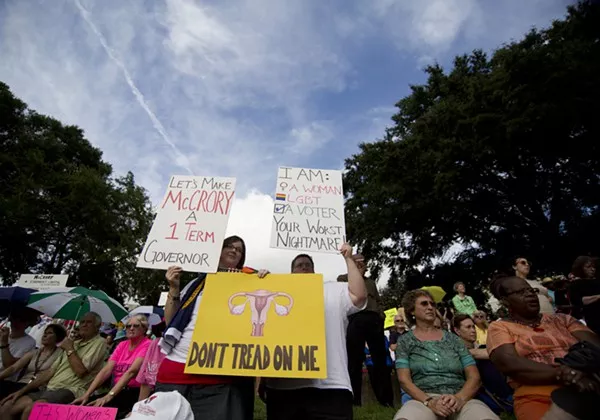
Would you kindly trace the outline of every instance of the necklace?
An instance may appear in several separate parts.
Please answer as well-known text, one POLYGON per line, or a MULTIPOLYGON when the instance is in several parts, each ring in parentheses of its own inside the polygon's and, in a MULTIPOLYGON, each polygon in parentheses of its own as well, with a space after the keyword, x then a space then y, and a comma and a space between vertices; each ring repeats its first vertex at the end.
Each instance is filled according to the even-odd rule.
POLYGON ((36 358, 34 362, 34 373, 32 378, 29 382, 33 382, 36 378, 41 368, 48 359, 53 355, 56 350, 56 348, 54 348, 50 354, 48 354, 45 358, 40 361, 41 356, 43 352, 43 349, 40 349, 40 350, 37 354, 36 358))
POLYGON ((542 332, 545 330, 544 329, 540 327, 542 319, 542 315, 540 314, 539 313, 535 321, 528 321, 530 322, 520 321, 515 319, 509 316, 507 320, 511 322, 529 327, 533 329, 534 331, 538 332, 542 332))

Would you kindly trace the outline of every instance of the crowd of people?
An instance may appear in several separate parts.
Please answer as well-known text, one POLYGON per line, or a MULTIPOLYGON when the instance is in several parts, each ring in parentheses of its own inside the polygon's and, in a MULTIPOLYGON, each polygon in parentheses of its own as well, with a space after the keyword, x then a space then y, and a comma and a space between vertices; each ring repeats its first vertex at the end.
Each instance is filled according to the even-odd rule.
POLYGON ((461 419, 490 419, 503 412, 513 413, 518 420, 595 418, 593 402, 600 392, 598 369, 600 358, 600 342, 597 320, 600 315, 600 282, 596 278, 596 259, 583 256, 576 259, 568 276, 547 277, 540 281, 529 278, 531 263, 522 256, 513 260, 512 273, 495 272, 488 288, 501 306, 492 322, 471 297, 467 295, 465 285, 459 282, 454 285, 455 295, 448 306, 438 305, 427 291, 419 289, 408 292, 402 299, 404 318, 399 314, 392 329, 390 350, 395 356, 396 373, 402 390, 402 406, 394 419, 456 418, 461 419))
MULTIPOLYGON (((0 419, 28 418, 35 402, 113 407, 118 410, 117 418, 140 419, 149 416, 178 419, 252 420, 256 394, 266 403, 267 419, 353 419, 353 406, 362 405, 363 367, 367 370, 376 399, 382 406, 399 408, 393 420, 433 419, 494 420, 503 412, 514 413, 518 420, 589 418, 588 408, 600 391, 599 377, 591 366, 600 351, 598 328, 600 293, 593 258, 578 257, 569 276, 545 279, 541 282, 529 279, 530 262, 525 258, 514 259, 514 273, 494 274, 488 288, 502 306, 495 317, 487 317, 483 304, 472 299, 463 283, 454 284, 455 296, 445 304, 437 301, 426 289, 409 290, 401 299, 402 305, 392 327, 385 332, 381 300, 375 282, 367 276, 367 262, 346 243, 340 250, 348 271, 333 281, 324 282, 327 379, 260 378, 186 374, 185 365, 203 296, 206 274, 201 274, 181 289, 181 267, 170 267, 165 274, 169 290, 162 324, 150 326, 145 315, 128 316, 120 336, 101 332, 102 318, 91 311, 80 318, 76 336, 57 323, 44 324, 39 343, 27 333, 33 322, 15 311, 9 318, 11 328, 0 328, 0 419), (400 395, 394 393, 393 381, 399 381, 400 395)), ((269 270, 256 270, 245 266, 246 248, 241 237, 233 236, 224 240, 218 271, 236 271, 266 277, 269 270)), ((291 261, 291 274, 318 273, 311 255, 301 253, 291 261)))

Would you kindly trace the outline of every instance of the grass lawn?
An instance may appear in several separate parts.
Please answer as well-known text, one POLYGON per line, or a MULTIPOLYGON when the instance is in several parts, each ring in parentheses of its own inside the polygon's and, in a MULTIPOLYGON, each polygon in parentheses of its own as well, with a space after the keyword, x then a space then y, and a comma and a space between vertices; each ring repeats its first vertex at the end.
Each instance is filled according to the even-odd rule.
MULTIPOLYGON (((386 408, 382 407, 376 404, 369 404, 359 408, 355 408, 354 413, 354 420, 392 420, 393 417, 397 410, 398 409, 386 408)), ((266 406, 258 399, 255 400, 254 420, 266 420, 266 406)))
MULTIPOLYGON (((392 420, 397 410, 398 409, 386 408, 382 407, 377 404, 370 403, 372 404, 367 404, 362 407, 354 409, 354 420, 392 420)), ((255 403, 254 420, 266 420, 266 409, 264 404, 258 398, 255 403)), ((514 417, 510 416, 502 416, 502 420, 514 420, 514 417)))

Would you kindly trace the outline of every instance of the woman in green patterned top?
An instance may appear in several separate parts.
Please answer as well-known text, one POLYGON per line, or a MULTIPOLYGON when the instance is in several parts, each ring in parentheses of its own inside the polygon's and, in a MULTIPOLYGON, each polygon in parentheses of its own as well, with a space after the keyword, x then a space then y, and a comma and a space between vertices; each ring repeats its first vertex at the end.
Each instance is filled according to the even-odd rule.
POLYGON ((435 327, 436 312, 435 303, 431 295, 426 291, 418 289, 409 292, 404 296, 402 303, 409 323, 415 326, 413 330, 403 335, 398 341, 396 352, 396 365, 399 382, 403 390, 412 397, 395 415, 394 420, 436 420, 440 418, 449 418, 455 420, 494 420, 499 419, 483 402, 473 399, 481 384, 479 374, 474 360, 460 339, 453 334, 435 327))

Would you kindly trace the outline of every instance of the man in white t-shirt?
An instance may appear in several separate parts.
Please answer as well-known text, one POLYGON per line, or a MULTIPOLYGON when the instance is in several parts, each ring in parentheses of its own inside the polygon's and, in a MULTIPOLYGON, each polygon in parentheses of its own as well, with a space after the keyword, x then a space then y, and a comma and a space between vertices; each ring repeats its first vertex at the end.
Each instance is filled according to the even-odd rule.
MULTIPOLYGON (((324 283, 325 328, 326 332, 326 351, 328 374, 327 379, 267 379, 266 384, 267 420, 304 419, 352 419, 353 407, 352 389, 347 368, 346 331, 348 324, 348 316, 365 308, 367 300, 367 292, 364 280, 352 257, 352 247, 344 243, 341 252, 346 262, 348 273, 348 283, 340 283, 333 281, 324 283)), ((313 259, 305 254, 300 254, 292 262, 292 273, 315 273, 313 259)))
MULTIPOLYGON (((10 329, 6 326, 0 329, 0 353, 1 371, 11 366, 15 363, 28 352, 36 347, 36 341, 24 332, 32 323, 30 318, 26 314, 22 314, 18 312, 14 312, 9 318, 10 324, 10 329)), ((4 380, 16 381, 18 377, 18 373, 4 380)))

